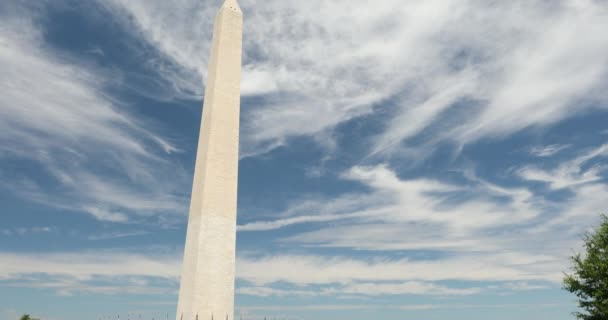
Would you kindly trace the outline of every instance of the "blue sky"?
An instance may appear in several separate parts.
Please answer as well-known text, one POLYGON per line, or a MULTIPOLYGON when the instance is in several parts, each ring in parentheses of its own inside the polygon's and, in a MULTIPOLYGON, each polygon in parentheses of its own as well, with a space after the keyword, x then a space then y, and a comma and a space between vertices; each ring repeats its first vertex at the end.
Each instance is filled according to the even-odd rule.
MULTIPOLYGON (((571 319, 575 306, 574 297, 561 291, 561 277, 569 269, 568 256, 581 249, 581 235, 597 223, 608 197, 608 4, 599 0, 543 1, 405 0, 264 1, 240 0, 245 15, 238 223, 236 313, 247 319, 465 319, 571 319)), ((23 312, 55 320, 94 319, 141 314, 144 319, 174 317, 180 266, 213 19, 220 0, 6 1, 0 3, 0 319, 14 319, 23 312)))

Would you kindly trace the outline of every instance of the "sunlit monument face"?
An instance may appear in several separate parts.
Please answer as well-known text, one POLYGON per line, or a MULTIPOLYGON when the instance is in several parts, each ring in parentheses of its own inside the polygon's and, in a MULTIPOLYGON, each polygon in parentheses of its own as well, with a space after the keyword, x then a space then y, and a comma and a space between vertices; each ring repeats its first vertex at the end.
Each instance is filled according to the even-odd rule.
POLYGON ((177 313, 177 320, 214 319, 233 319, 234 299, 237 194, 239 130, 241 58, 242 52, 242 12, 236 0, 226 0, 219 11, 215 21, 214 33, 205 94, 202 121, 197 152, 181 281, 177 313))

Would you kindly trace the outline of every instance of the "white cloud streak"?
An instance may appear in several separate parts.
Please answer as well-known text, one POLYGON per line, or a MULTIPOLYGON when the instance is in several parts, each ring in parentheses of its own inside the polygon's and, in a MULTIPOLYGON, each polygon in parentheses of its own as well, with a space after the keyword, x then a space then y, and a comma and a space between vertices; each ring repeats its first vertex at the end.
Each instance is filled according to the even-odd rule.
MULTIPOLYGON (((292 1, 274 0, 258 3, 252 0, 242 0, 246 16, 243 94, 263 97, 262 102, 245 110, 243 151, 246 155, 265 152, 283 144, 292 136, 323 136, 323 140, 331 139, 331 131, 340 123, 378 111, 394 113, 382 133, 375 137, 369 153, 390 154, 398 152, 403 142, 437 123, 442 123, 441 131, 433 133, 426 141, 432 144, 446 139, 461 144, 487 137, 502 136, 530 127, 548 125, 594 107, 605 108, 608 65, 608 40, 602 31, 608 28, 608 9, 603 1, 584 0, 555 2, 537 1, 490 2, 469 0, 434 1, 384 1, 371 6, 365 0, 311 1, 292 1), (458 121, 441 118, 448 109, 460 114, 458 121)), ((186 91, 203 92, 198 83, 204 78, 210 36, 211 24, 217 4, 190 0, 167 3, 163 1, 133 1, 113 0, 116 16, 130 15, 140 33, 179 68, 158 70, 186 91)))
POLYGON ((529 166, 521 169, 517 172, 521 178, 531 181, 538 181, 547 183, 551 189, 559 189, 576 187, 580 185, 596 182, 602 180, 601 172, 606 171, 606 166, 601 164, 593 164, 588 168, 582 167, 586 164, 595 159, 608 157, 608 145, 604 145, 590 150, 579 156, 563 163, 553 170, 547 170, 529 166))
POLYGON ((20 254, 12 253, 0 253, 0 282, 9 287, 22 287, 40 289, 51 289, 61 295, 71 295, 79 293, 102 294, 173 294, 176 289, 180 265, 176 256, 152 256, 122 252, 97 251, 97 252, 20 254))
POLYGON ((453 280, 478 281, 496 281, 539 280, 559 282, 563 275, 561 270, 554 268, 552 257, 529 256, 518 254, 505 253, 492 255, 481 254, 477 255, 464 255, 438 260, 379 259, 368 261, 344 257, 290 256, 274 256, 258 259, 239 258, 237 266, 239 278, 260 285, 269 284, 281 281, 297 285, 314 284, 349 283, 353 281, 370 282, 414 280, 427 281, 453 280), (296 264, 298 268, 292 268, 296 264))
POLYGON ((10 228, 0 229, 0 234, 7 236, 11 236, 15 235, 16 236, 23 237, 32 235, 37 234, 44 234, 54 232, 58 229, 57 228, 48 226, 44 226, 42 227, 26 227, 10 228))
MULTIPOLYGON (((409 250, 439 252, 442 256, 436 261, 383 261, 376 266, 372 263, 367 265, 345 259, 339 261, 328 259, 319 280, 313 271, 303 272, 301 283, 356 280, 367 281, 364 277, 358 278, 346 270, 368 269, 379 276, 374 281, 395 281, 390 272, 392 267, 409 275, 408 280, 433 281, 451 279, 478 281, 488 281, 492 278, 508 281, 551 281, 557 283, 568 268, 568 255, 580 247, 580 235, 596 221, 605 208, 604 200, 608 193, 608 188, 603 182, 601 159, 606 156, 606 146, 600 146, 585 151, 551 169, 525 167, 514 172, 525 179, 543 181, 554 189, 566 189, 572 194, 561 200, 550 200, 524 187, 502 187, 480 179, 469 173, 464 174, 470 182, 466 185, 454 185, 427 179, 404 180, 386 166, 355 167, 343 174, 343 178, 355 181, 368 188, 369 192, 347 193, 333 200, 320 199, 315 203, 308 199, 302 207, 307 211, 295 211, 304 215, 244 225, 241 231, 272 230, 302 223, 333 222, 308 231, 299 231, 278 240, 280 244, 312 249, 321 247, 381 252, 409 250), (435 263, 442 266, 441 270, 433 270, 435 263), (485 270, 486 274, 479 272, 470 270, 485 270), (532 169, 539 173, 532 176, 532 169)), ((299 265, 298 273, 311 265, 317 268, 324 263, 307 257, 295 257, 268 258, 268 265, 260 268, 260 272, 244 276, 248 281, 264 283, 273 281, 262 276, 261 270, 272 265, 281 270, 280 266, 299 265)), ((276 277, 284 281, 295 276, 285 269, 285 275, 276 277)), ((528 285, 517 285, 523 290, 528 285)), ((253 266, 246 270, 256 270, 253 266)), ((516 290, 515 286, 506 289, 516 290)))
POLYGON ((352 283, 342 286, 334 286, 327 288, 315 288, 307 290, 297 289, 292 289, 288 290, 269 287, 238 287, 237 293, 245 295, 264 297, 275 296, 281 297, 286 296, 312 297, 317 296, 355 297, 368 296, 393 295, 418 295, 457 296, 478 294, 483 290, 480 288, 470 288, 460 289, 437 285, 428 282, 410 281, 405 282, 364 282, 352 283))
MULTIPOLYGON (((370 188, 370 193, 347 194, 333 199, 320 199, 316 202, 308 202, 300 209, 294 211, 295 217, 281 218, 273 221, 255 222, 240 226, 240 231, 261 231, 272 230, 296 224, 355 219, 359 222, 371 223, 381 221, 389 223, 386 230, 388 232, 394 228, 403 228, 406 223, 433 223, 437 230, 465 231, 524 223, 536 217, 541 211, 532 204, 532 194, 524 189, 503 189, 488 184, 480 186, 476 189, 424 179, 410 180, 402 180, 391 170, 385 166, 367 167, 354 167, 343 175, 344 179, 358 182, 370 188), (446 203, 453 194, 475 191, 479 193, 473 200, 460 203, 446 203), (511 204, 498 204, 491 198, 497 196, 510 197, 511 204)), ((424 228, 423 224, 414 228, 424 228)))
POLYGON ((532 155, 538 157, 549 157, 554 155, 560 152, 561 151, 571 147, 571 145, 564 145, 552 144, 554 145, 543 146, 539 146, 531 148, 530 153, 532 155))
POLYGON ((50 253, 28 254, 0 253, 0 279, 9 279, 20 275, 41 274, 68 277, 79 280, 87 280, 97 276, 117 277, 124 276, 162 277, 174 280, 178 278, 180 263, 177 256, 149 256, 141 254, 132 254, 124 252, 81 252, 77 253, 50 253))
MULTIPOLYGON (((247 155, 270 151, 294 136, 311 136, 323 142, 339 124, 380 111, 392 114, 381 133, 372 138, 371 155, 391 155, 411 138, 440 123, 442 130, 434 131, 421 147, 447 139, 462 144, 489 137, 503 136, 530 127, 549 125, 594 107, 605 108, 608 47, 608 11, 604 2, 588 0, 564 2, 528 1, 492 2, 461 0, 419 2, 388 0, 370 7, 367 1, 293 1, 269 0, 262 5, 242 0, 247 17, 243 95, 261 98, 260 104, 245 110, 243 152, 247 155), (447 111, 456 111, 463 119, 443 119, 447 111)), ((565 265, 564 248, 576 247, 578 234, 604 204, 608 189, 600 182, 603 166, 582 167, 591 160, 607 155, 605 145, 553 170, 531 166, 517 171, 522 179, 545 182, 553 189, 568 189, 574 194, 550 224, 545 226, 547 205, 526 188, 505 188, 475 179, 473 189, 427 179, 404 180, 386 166, 356 166, 342 176, 369 189, 369 193, 351 193, 330 201, 306 201, 275 221, 255 222, 240 226, 239 231, 268 231, 305 223, 334 222, 332 226, 290 236, 281 241, 302 246, 373 250, 433 250, 448 254, 436 259, 326 257, 311 255, 239 256, 237 277, 254 285, 238 289, 243 295, 307 295, 309 290, 282 291, 272 285, 283 282, 295 286, 328 286, 330 291, 348 294, 420 294, 453 295, 475 294, 479 288, 459 289, 434 284, 442 280, 501 281, 514 284, 511 291, 535 288, 521 283, 537 281, 560 282, 565 265), (455 193, 471 195, 456 202, 449 196, 455 193)), ((45 46, 38 31, 28 20, 2 19, 0 35, 0 117, 2 157, 38 162, 59 187, 53 193, 30 176, 9 177, 9 172, 0 171, 0 178, 27 199, 62 208, 85 211, 99 220, 121 222, 159 212, 185 212, 173 181, 184 173, 165 170, 167 154, 177 149, 151 130, 151 124, 134 120, 127 106, 103 93, 104 72, 64 61, 45 46), (87 164, 101 158, 111 164, 94 169, 87 164), (112 170, 100 176, 98 169, 112 170)), ((215 7, 192 0, 168 1, 114 0, 109 5, 120 19, 130 14, 141 35, 165 54, 156 70, 186 97, 201 95, 210 33, 215 7)), ((132 279, 135 294, 147 285, 139 276, 177 280, 179 256, 155 257, 126 253, 94 253, 0 254, 0 280, 70 291, 116 292, 116 286, 90 287, 90 279, 132 279), (36 274, 49 275, 54 281, 24 278, 36 274)), ((559 147, 536 150, 539 156, 555 155, 559 147)))
POLYGON ((150 233, 149 231, 139 230, 132 230, 134 231, 112 232, 102 233, 98 234, 94 234, 87 237, 88 240, 98 241, 101 240, 106 240, 124 238, 129 237, 133 237, 146 235, 150 233))
POLYGON ((387 305, 365 304, 326 304, 295 306, 242 306, 238 308, 245 311, 307 311, 312 310, 316 311, 331 310, 367 310, 371 309, 394 310, 423 310, 444 309, 448 310, 467 309, 511 309, 515 308, 522 309, 552 308, 562 306, 560 303, 543 303, 541 304, 536 303, 532 304, 421 304, 387 305))
POLYGON ((126 222, 132 216, 183 211, 183 199, 175 194, 180 190, 174 183, 184 176, 181 169, 168 171, 167 154, 177 150, 172 144, 153 132, 154 125, 130 113, 129 106, 103 92, 108 80, 107 74, 67 55, 59 53, 45 44, 38 24, 35 10, 17 3, 4 5, 8 11, 3 14, 0 24, 0 63, 3 67, 0 76, 0 160, 10 163, 0 171, 1 186, 28 200, 59 208, 89 213, 93 217, 99 220, 114 222, 126 222), (10 161, 30 161, 36 170, 11 170, 10 161), (163 175, 171 175, 174 179, 163 180, 163 175))
MULTIPOLYGON (((334 257, 283 255, 260 257, 239 256, 237 264, 237 279, 248 282, 239 286, 236 293, 255 296, 372 296, 387 295, 426 295, 445 296, 478 294, 486 289, 480 287, 454 288, 432 282, 444 280, 485 281, 508 281, 505 288, 523 281, 557 281, 562 273, 552 273, 541 265, 547 261, 536 261, 537 257, 530 257, 507 254, 497 254, 492 256, 484 255, 452 258, 445 260, 417 260, 382 258, 366 259, 356 259, 345 257, 334 257), (291 285, 290 289, 281 289, 273 286, 278 283, 291 285), (531 261, 541 262, 531 267, 531 261), (298 265, 297 271, 292 265, 298 265)), ((0 281, 10 286, 52 289, 61 294, 71 294, 82 292, 98 294, 131 293, 170 294, 176 287, 179 276, 180 258, 173 254, 160 255, 136 254, 123 251, 98 251, 90 252, 28 254, 24 253, 0 253, 0 281)), ((511 290, 521 290, 521 286, 511 290)))

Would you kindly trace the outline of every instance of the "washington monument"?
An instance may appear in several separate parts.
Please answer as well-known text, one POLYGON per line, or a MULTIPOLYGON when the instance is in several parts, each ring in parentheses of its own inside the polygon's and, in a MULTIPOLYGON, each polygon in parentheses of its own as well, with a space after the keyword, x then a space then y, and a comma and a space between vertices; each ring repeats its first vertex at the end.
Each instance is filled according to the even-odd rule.
POLYGON ((236 228, 240 98, 241 63, 242 55, 242 12, 236 0, 225 0, 216 17, 205 94, 203 112, 196 159, 183 264, 176 320, 184 320, 233 319, 235 275, 236 228))

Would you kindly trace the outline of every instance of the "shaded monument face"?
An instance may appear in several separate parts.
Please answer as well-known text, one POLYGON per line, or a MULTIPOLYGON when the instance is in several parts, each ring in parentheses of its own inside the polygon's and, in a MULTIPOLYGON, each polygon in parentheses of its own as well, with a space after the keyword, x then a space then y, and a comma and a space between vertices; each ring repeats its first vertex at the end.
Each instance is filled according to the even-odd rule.
POLYGON ((215 22, 212 47, 205 94, 202 120, 195 167, 185 249, 176 319, 182 320, 233 319, 234 299, 237 191, 239 131, 241 62, 242 50, 242 12, 236 0, 226 0, 218 12, 215 22))

